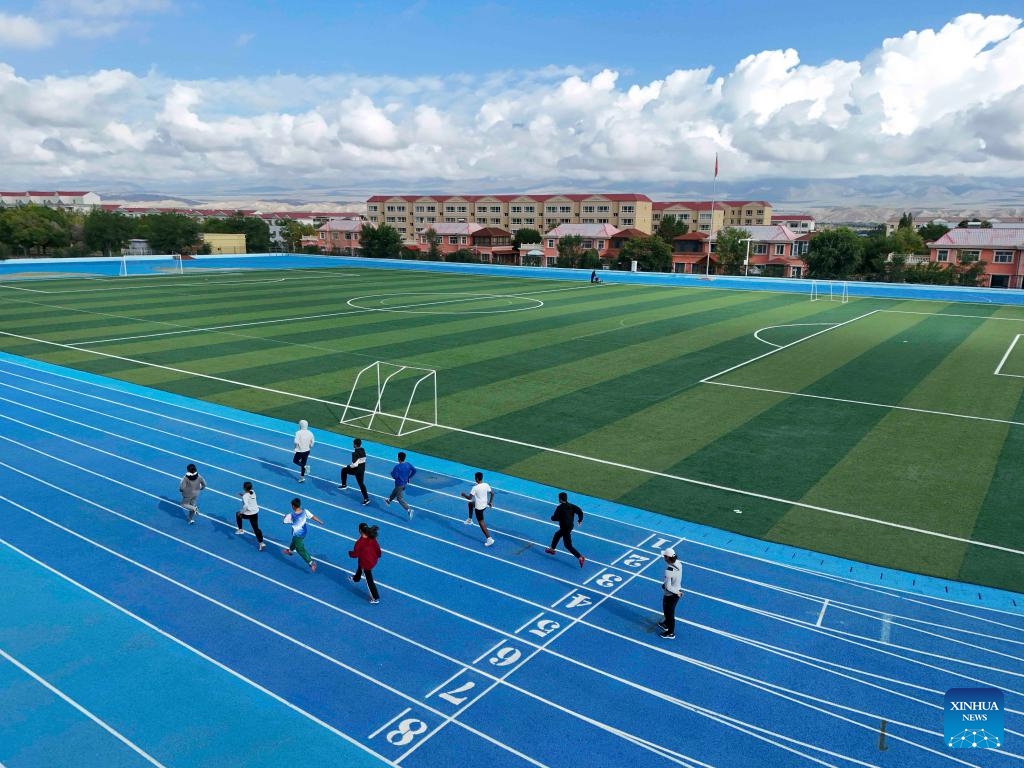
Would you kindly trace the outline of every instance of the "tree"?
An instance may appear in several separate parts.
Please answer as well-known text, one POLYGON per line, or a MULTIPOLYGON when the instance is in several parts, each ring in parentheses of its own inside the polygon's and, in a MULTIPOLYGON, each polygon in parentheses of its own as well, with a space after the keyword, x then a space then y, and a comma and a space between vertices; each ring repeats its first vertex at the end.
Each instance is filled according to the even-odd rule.
POLYGON ((672 263, 672 248, 658 235, 639 238, 632 238, 626 241, 620 251, 619 265, 627 265, 634 260, 638 262, 638 268, 643 271, 660 272, 670 271, 672 263))
POLYGON ((748 250, 748 243, 743 241, 751 237, 750 231, 730 227, 718 231, 716 239, 716 253, 724 275, 738 275, 744 273, 744 265, 748 250))
POLYGON ((523 244, 534 244, 543 242, 541 234, 538 230, 530 228, 524 228, 516 231, 513 236, 512 241, 512 247, 518 251, 523 244))
POLYGON ((925 225, 918 229, 918 235, 919 233, 925 243, 932 242, 938 239, 950 231, 948 227, 940 223, 932 222, 925 225))
POLYGON ((583 238, 578 235, 568 235, 559 239, 557 245, 558 256, 556 262, 556 267, 567 268, 576 268, 580 266, 583 253, 583 238))
POLYGON ((808 276, 819 278, 845 278, 860 265, 863 251, 863 244, 857 234, 849 228, 840 227, 835 229, 819 231, 811 239, 805 260, 808 265, 808 276))
POLYGON ((105 211, 99 208, 95 208, 86 216, 83 227, 83 236, 85 244, 93 251, 101 251, 104 256, 111 256, 114 249, 119 249, 125 246, 130 238, 134 227, 133 222, 125 215, 117 212, 105 211))
POLYGON ((33 204, 28 204, 6 209, 3 213, 4 225, 2 229, 7 242, 16 248, 20 248, 27 254, 30 249, 45 255, 47 248, 68 246, 71 242, 71 223, 68 216, 64 211, 33 204))
MULTIPOLYGON (((317 227, 299 222, 292 219, 285 219, 283 220, 278 220, 274 223, 279 229, 279 237, 286 249, 291 252, 298 252, 301 247, 301 242, 303 237, 317 234, 317 227)), ((249 243, 249 238, 247 233, 247 250, 249 243)), ((320 252, 318 248, 313 252, 320 252)))
POLYGON ((475 251, 469 248, 462 248, 446 255, 444 260, 448 262, 469 263, 482 263, 479 254, 475 251))
POLYGON ((240 211, 234 215, 225 219, 208 218, 203 222, 203 231, 211 233, 242 234, 246 235, 246 253, 267 253, 271 251, 270 232, 269 225, 263 219, 253 216, 245 216, 240 211))
POLYGON ((187 216, 174 213, 145 214, 138 222, 136 234, 146 239, 154 252, 161 254, 180 253, 194 247, 199 236, 200 227, 198 222, 187 216))
POLYGON ((423 236, 428 246, 427 259, 431 261, 442 261, 440 249, 441 237, 432 227, 427 229, 423 236))
POLYGON ((907 229, 912 230, 914 229, 912 213, 906 212, 902 214, 897 226, 897 230, 907 229))
POLYGON ((401 258, 402 238, 397 229, 387 224, 382 224, 376 227, 369 225, 364 225, 361 231, 360 240, 362 248, 362 255, 371 258, 401 258))
POLYGON ((898 228, 890 238, 890 252, 902 254, 906 254, 927 252, 924 240, 920 234, 912 228, 898 228))
POLYGON ((688 233, 688 225, 674 215, 669 214, 663 217, 658 226, 654 234, 661 239, 671 248, 672 244, 674 238, 688 233))

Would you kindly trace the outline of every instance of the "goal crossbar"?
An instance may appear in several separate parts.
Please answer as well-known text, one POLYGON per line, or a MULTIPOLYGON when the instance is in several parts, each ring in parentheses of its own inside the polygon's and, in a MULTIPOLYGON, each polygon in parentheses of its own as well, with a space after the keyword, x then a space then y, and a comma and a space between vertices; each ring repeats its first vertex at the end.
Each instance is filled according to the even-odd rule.
POLYGON ((831 301, 838 301, 842 303, 848 303, 849 299, 848 287, 848 283, 844 281, 815 281, 811 282, 810 301, 826 300, 831 301))
POLYGON ((438 420, 436 370, 380 361, 376 361, 358 372, 340 418, 340 424, 355 424, 374 431, 374 424, 378 416, 398 420, 397 436, 407 435, 436 425, 438 420), (388 389, 394 379, 404 373, 411 373, 412 387, 401 413, 390 412, 386 406, 388 389), (352 404, 367 374, 374 377, 375 396, 372 408, 352 404), (430 399, 429 420, 409 415, 417 401, 417 397, 430 399))

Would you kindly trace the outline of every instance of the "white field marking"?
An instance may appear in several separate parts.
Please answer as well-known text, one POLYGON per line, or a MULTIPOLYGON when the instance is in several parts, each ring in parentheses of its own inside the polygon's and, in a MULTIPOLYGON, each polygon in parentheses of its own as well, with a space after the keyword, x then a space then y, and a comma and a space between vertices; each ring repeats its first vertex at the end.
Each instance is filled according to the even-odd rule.
POLYGON ((785 345, 773 343, 761 338, 759 334, 763 331, 771 330, 775 328, 790 327, 817 326, 823 325, 832 326, 837 324, 835 323, 826 323, 821 322, 817 323, 794 323, 774 325, 761 328, 753 333, 754 338, 770 346, 780 348, 785 345))
POLYGON ((389 764, 394 764, 367 746, 270 690, 143 618, 130 611, 29 554, 0 537, 0 543, 19 555, 137 622, 253 688, 363 751, 389 764))
POLYGON ((388 312, 430 315, 444 315, 448 314, 467 315, 480 315, 501 314, 538 309, 545 306, 543 301, 536 299, 530 299, 536 305, 500 310, 458 310, 454 312, 423 312, 417 311, 419 307, 477 301, 481 299, 496 299, 517 298, 504 295, 480 294, 464 294, 458 298, 450 300, 393 306, 366 307, 356 303, 363 300, 376 299, 393 296, 430 295, 446 295, 446 292, 438 291, 436 292, 410 292, 383 294, 374 294, 363 296, 354 297, 345 302, 350 306, 363 311, 374 312, 388 312))
POLYGON ((882 616, 880 631, 880 639, 881 643, 888 645, 890 641, 891 631, 891 618, 887 613, 882 616))
POLYGON ((368 736, 368 740, 371 740, 390 725, 406 714, 411 711, 411 707, 408 707, 390 720, 386 722, 368 736))
POLYGON ((823 603, 815 625, 821 628, 823 618, 829 603, 829 599, 825 599, 823 603))
MULTIPOLYGON (((141 340, 181 334, 232 330, 239 328, 300 322, 312 320, 355 315, 383 310, 362 307, 350 310, 299 316, 202 327, 183 327, 179 324, 162 321, 148 321, 137 318, 124 318, 144 322, 176 327, 177 330, 145 334, 139 334, 121 337, 114 337, 83 342, 78 342, 75 346, 85 346, 95 344, 141 340)), ((444 301, 418 303, 395 307, 387 311, 399 311, 409 308, 439 304, 448 304, 469 301, 472 297, 463 296, 444 301)), ((519 293, 495 296, 499 298, 514 298, 552 292, 550 290, 519 293)), ((544 306, 544 302, 539 301, 539 307, 527 307, 523 309, 536 309, 544 306)), ((53 306, 34 302, 24 302, 44 306, 53 306)), ((305 346, 301 344, 290 343, 296 346, 305 346)), ((113 317, 124 317, 119 315, 109 315, 113 317)), ((84 312, 87 310, 74 310, 84 312)))
POLYGON ((994 372, 994 375, 1004 375, 1021 378, 1021 375, 1011 374, 1002 374, 1001 370, 1003 366, 1021 337, 1023 334, 1016 334, 1002 358, 999 362, 994 372))
POLYGON ((474 665, 480 662, 484 658, 496 650, 503 645, 508 639, 507 637, 503 637, 503 638, 475 659, 472 663, 474 665))
MULTIPOLYGON (((786 570, 790 570, 826 581, 836 582, 849 587, 890 596, 906 595, 901 599, 942 610, 962 613, 952 609, 926 602, 921 594, 913 591, 896 587, 882 588, 864 583, 851 578, 811 570, 805 567, 764 558, 757 555, 738 552, 694 539, 692 543, 714 550, 786 570)), ((216 414, 209 413, 177 403, 168 403, 150 395, 134 393, 133 397, 158 403, 163 406, 188 412, 253 429, 270 432, 276 435, 284 435, 264 426, 216 414)), ((819 601, 825 598, 818 595, 798 591, 738 576, 729 572, 707 568, 712 572, 796 596, 819 601)), ((186 420, 120 403, 116 403, 120 409, 126 408, 170 420, 186 423, 193 427, 215 432, 222 437, 224 432, 192 420, 186 420)), ((33 382, 49 387, 71 392, 107 403, 114 403, 113 400, 58 386, 47 381, 22 376, 24 380, 33 382)), ((591 512, 589 514, 597 518, 642 531, 651 530, 627 521, 620 521, 605 515, 591 512)), ((285 449, 275 444, 270 444, 232 433, 234 438, 284 452, 289 454, 291 449, 285 449)), ((1019 617, 1019 613, 989 606, 973 604, 969 607, 985 612, 995 612, 1019 617)), ((936 596, 927 596, 933 601, 960 606, 965 605, 962 601, 936 596)), ((1017 631, 1024 631, 1024 629, 977 616, 973 618, 1017 631)), ((503 490, 502 494, 513 495, 543 503, 545 500, 514 491, 503 490)), ((93 382, 90 386, 117 394, 121 391, 115 387, 93 382)), ((581 531, 582 535, 608 542, 628 546, 619 541, 601 537, 581 531)), ((75 379, 65 374, 52 372, 47 375, 80 383, 75 379)), ((538 519, 505 508, 504 512, 534 521, 538 519)), ((27 369, 35 374, 38 370, 25 364, 9 361, 10 365, 27 369)), ((637 547, 641 547, 651 538, 660 534, 650 533, 637 547)), ((438 476, 459 479, 454 476, 439 472, 433 472, 438 476)), ((457 498, 453 495, 438 491, 430 491, 445 496, 457 498)), ((707 567, 694 564, 691 567, 702 568, 707 567)), ((336 462, 329 462, 337 467, 341 465, 336 462)), ((370 474, 374 476, 384 477, 376 473, 370 474)), ((384 457, 371 456, 380 459, 384 457)))
MULTIPOLYGON (((964 314, 948 313, 932 313, 904 310, 880 309, 879 312, 897 314, 925 315, 931 317, 952 317, 976 319, 1018 322, 1024 322, 1024 318, 1016 318, 997 316, 980 316, 964 314)), ((1003 307, 1009 307, 1020 308, 1020 305, 997 305, 1003 307)))
MULTIPOLYGON (((782 587, 777 587, 766 583, 743 577, 734 577, 732 578, 736 578, 746 582, 785 593, 794 596, 815 601, 820 601, 822 598, 818 596, 812 596, 782 587)), ((144 445, 160 452, 168 453, 179 458, 188 458, 181 454, 176 454, 165 450, 156 446, 153 446, 147 443, 141 441, 137 441, 129 438, 125 438, 124 436, 102 430, 96 427, 92 427, 63 417, 57 416, 55 417, 60 419, 95 430, 114 437, 118 437, 140 445, 144 445)), ((691 564, 691 567, 712 572, 732 576, 728 574, 722 571, 695 564, 691 564)), ((995 636, 991 636, 973 632, 969 630, 960 629, 959 631, 977 635, 988 638, 1000 640, 1006 640, 1006 638, 995 636)), ((710 600, 717 601, 721 599, 714 596, 700 592, 695 592, 695 593, 710 600)), ((143 426, 131 421, 114 416, 109 417, 125 423, 133 424, 136 426, 143 426)), ((413 561, 422 566, 431 569, 440 571, 446 573, 443 569, 439 569, 419 561, 413 561)), ((27 405, 22 404, 22 407, 31 410, 35 410, 42 413, 45 413, 52 416, 53 414, 47 411, 43 411, 27 405)), ((220 449, 224 452, 247 459, 251 458, 243 454, 239 454, 225 449, 220 449)), ((757 610, 751 608, 751 607, 729 602, 730 605, 734 605, 745 610, 757 610)), ((62 401, 42 395, 34 395, 52 401, 67 404, 62 401)), ((906 617, 908 621, 916 621, 920 623, 929 623, 910 617, 906 617)), ((648 579, 652 582, 657 582, 657 580, 652 578, 641 575, 640 578, 644 579, 648 579)), ((474 582, 469 582, 485 588, 490 588, 489 585, 485 585, 474 582)), ((862 610, 877 613, 874 609, 862 608, 862 610)), ((154 431, 161 432, 163 431, 153 428, 142 427, 154 431)), ((833 601, 835 605, 848 605, 846 604, 833 601)), ((520 537, 511 537, 525 541, 527 540, 520 537)), ((627 544, 621 544, 621 542, 613 542, 625 546, 630 546, 627 544)), ((495 590, 506 596, 509 593, 500 592, 499 590, 495 590)), ((466 549, 469 551, 476 552, 476 549, 466 549)), ((945 638, 950 640, 953 642, 960 642, 949 638, 945 638)), ((116 458, 120 458, 113 454, 108 454, 116 458)), ((626 573, 635 573, 631 571, 623 571, 626 573)), ((559 579, 568 583, 573 583, 566 580, 559 579)), ((187 440, 192 441, 192 438, 183 438, 187 440)), ((530 603, 539 607, 542 607, 535 603, 530 603)), ((940 635, 936 635, 944 638, 947 636, 940 635)), ((169 473, 162 473, 169 477, 169 473)), ((645 541, 651 539, 649 535, 645 541)), ((400 555, 398 556, 404 559, 408 559, 400 555)), ((7 400, 7 402, 15 402, 13 401, 7 400)), ((871 618, 876 618, 873 616, 868 616, 871 618)), ((860 637, 858 634, 853 636, 860 637)), ((279 487, 273 485, 270 487, 279 487)), ((428 537, 432 539, 437 537, 428 537)), ((861 614, 865 616, 870 614, 861 614)), ((16 422, 20 423, 24 424, 24 422, 16 422)), ((163 434, 171 434, 165 432, 163 434)), ((1008 641, 1012 643, 1016 641, 1008 641)), ((332 504, 331 504, 331 506, 337 506, 332 504)), ((773 613, 768 615, 774 615, 773 613)), ((1 386, 7 386, 5 385, 0 385, 1 386)), ((640 546, 642 547, 642 542, 640 546)))
POLYGON ((556 608, 561 602, 571 596, 577 591, 577 587, 573 587, 570 591, 552 603, 551 606, 552 609, 556 608))
MULTIPOLYGON (((444 430, 534 449, 540 451, 582 460, 605 466, 611 466, 648 475, 778 503, 827 514, 838 516, 958 542, 966 545, 992 549, 1018 555, 1024 555, 1023 551, 985 542, 950 535, 802 502, 735 488, 719 484, 590 456, 513 439, 440 424, 431 426, 444 430)), ((139 365, 173 372, 310 402, 316 402, 340 408, 342 404, 331 401, 297 394, 163 365, 61 343, 0 331, 0 335, 88 353, 139 365)), ((772 354, 779 350, 773 350, 767 354, 772 354)), ((721 375, 729 371, 724 371, 715 375, 721 375)))
POLYGON ((517 634, 528 626, 532 624, 543 616, 545 612, 541 612, 536 615, 515 630, 513 634, 517 634))
POLYGON ((465 667, 458 670, 426 694, 423 698, 427 699, 431 697, 439 691, 446 687, 450 683, 469 670, 469 667, 465 667))
MULTIPOLYGON (((591 624, 588 622, 580 622, 592 628, 597 629, 601 631, 606 633, 611 634, 614 636, 620 637, 623 639, 628 640, 631 642, 635 642, 639 644, 647 646, 646 645, 646 643, 641 643, 641 642, 628 637, 618 635, 615 633, 605 629, 596 625, 591 624)), ((754 647, 758 647, 763 644, 755 641, 749 641, 744 638, 736 638, 743 642, 749 642, 749 644, 756 646, 754 647)), ((564 657, 561 656, 561 655, 547 649, 547 652, 551 653, 560 657, 560 658, 564 658, 567 661, 573 662, 574 660, 564 657)), ((527 640, 522 639, 524 638, 517 638, 519 637, 515 638, 515 639, 527 645, 533 645, 527 640)), ((789 658, 787 654, 790 652, 785 652, 779 651, 779 655, 781 655, 784 657, 789 658)), ((529 693, 530 692, 523 691, 522 692, 526 693, 539 700, 544 700, 539 697, 529 693)), ((83 501, 93 504, 93 506, 98 506, 100 505, 94 503, 87 499, 80 499, 83 501)), ((213 555, 210 553, 204 550, 200 550, 207 554, 209 554, 214 557, 217 557, 217 559, 224 559, 213 555)), ((485 672, 478 672, 481 674, 485 676, 486 677, 491 677, 485 672)), ((177 541, 181 541, 169 535, 166 535, 167 538, 171 538, 177 540, 177 541)), ((23 473, 18 470, 13 470, 20 473, 21 474, 26 474, 27 476, 27 473, 23 473)), ((157 533, 161 533, 161 532, 155 529, 151 529, 153 530, 157 533)), ((248 570, 243 567, 239 566, 235 566, 241 568, 244 570, 248 570)), ((728 633, 720 633, 720 632, 716 634, 719 634, 728 635, 728 633)), ((862 684, 866 684, 862 681, 855 681, 862 684)), ((588 670, 589 669, 593 669, 586 665, 582 665, 582 666, 587 666, 588 670)), ((608 674, 608 676, 615 678, 614 677, 616 676, 608 674)), ((518 687, 512 686, 510 686, 518 690, 519 690, 518 687)), ((182 541, 181 543, 188 545, 188 543, 182 541)), ((602 673, 604 673, 600 670, 593 670, 602 673)), ((192 548, 199 549, 199 548, 193 546, 192 548)), ((120 516, 122 516, 115 512, 116 515, 120 516)), ((767 646, 767 648, 771 648, 771 646, 767 646)), ((52 484, 46 483, 47 485, 51 485, 52 484)), ((149 526, 142 526, 145 527, 149 528, 149 526)), ((129 521, 131 521, 130 517, 129 519, 128 517, 129 521)), ((570 712, 572 711, 566 710, 564 710, 570 712)), ((10 500, 4 499, 5 500, 9 501, 10 500)), ((557 705, 552 705, 555 706, 559 706, 557 705)), ((69 495, 73 495, 75 494, 71 494, 69 495)), ((497 647, 499 646, 495 646, 495 648, 497 647)), ((493 651, 493 647, 491 650, 493 651)), ((877 687, 879 686, 875 686, 873 687, 877 687)), ((888 689, 884 689, 882 690, 886 690, 888 689)), ((500 645, 501 643, 497 644, 500 645)), ((77 497, 80 498, 82 497, 77 497)), ((57 526, 60 527, 62 526, 57 526)), ((260 574, 255 574, 258 575, 260 574)), ((490 652, 489 650, 488 653, 490 652)), ((802 695, 804 694, 799 694, 802 695)))
POLYGON ((881 310, 873 310, 843 322, 831 324, 827 328, 778 347, 704 378, 698 383, 709 383, 714 379, 772 355, 780 351, 805 342, 818 336, 870 316, 881 310))
POLYGON ((152 765, 164 768, 164 765, 114 728, 41 676, 9 654, 4 649, 0 647, 0 658, 4 659, 38 683, 117 739, 152 765))
MULTIPOLYGON (((972 645, 968 643, 963 642, 947 636, 935 633, 930 633, 915 627, 907 627, 913 631, 919 631, 925 634, 930 634, 937 637, 948 640, 952 642, 960 644, 967 645, 974 648, 979 648, 998 655, 1008 655, 995 651, 990 651, 986 648, 972 645)), ((733 605, 741 609, 749 611, 756 611, 759 609, 754 609, 748 606, 743 605, 723 600, 720 598, 707 594, 697 591, 693 593, 710 600, 715 601, 725 602, 731 605, 733 605)), ((1009 642, 1015 642, 1017 641, 1007 640, 1009 639, 996 636, 992 636, 974 632, 970 630, 959 629, 958 631, 979 636, 986 638, 998 640, 1005 640, 1009 642)), ((417 561, 413 561, 420 565, 429 569, 436 570, 440 572, 448 573, 442 569, 436 568, 426 563, 417 561)), ((468 581, 474 585, 482 587, 486 589, 493 589, 489 585, 485 585, 466 579, 464 580, 468 581)), ((693 565, 693 567, 700 569, 707 570, 718 573, 722 573, 714 569, 710 569, 703 566, 693 565)), ((909 621, 915 621, 919 623, 930 624, 928 625, 937 626, 930 623, 915 619, 909 616, 907 619, 909 621)), ((795 593, 795 596, 799 597, 803 597, 807 599, 814 599, 819 600, 822 598, 814 598, 808 597, 799 593, 795 593)), ((771 585, 764 585, 760 582, 744 579, 744 580, 757 584, 771 588, 771 585)), ((641 575, 640 578, 644 579, 648 579, 652 582, 657 582, 657 580, 652 578, 641 575)), ((775 588, 781 591, 785 592, 789 594, 794 594, 792 591, 781 588, 775 588)), ((878 618, 875 616, 871 615, 868 613, 862 613, 861 615, 869 616, 867 617, 872 618, 878 618)), ((511 596, 508 593, 498 590, 494 590, 506 596, 511 596)), ((524 601, 536 606, 537 607, 542 607, 535 603, 531 601, 524 601)), ((865 611, 869 611, 873 613, 878 613, 872 609, 861 609, 865 611)), ((857 635, 853 633, 847 633, 854 637, 862 637, 861 635, 857 635)), ((143 443, 140 441, 131 441, 143 445, 148 445, 147 443, 143 443)), ((166 452, 159 448, 153 446, 149 446, 159 451, 166 452)), ((22 406, 32 410, 39 410, 33 408, 30 406, 22 406)), ((768 613, 764 615, 775 616, 775 614, 768 613)), ((182 455, 178 454, 171 454, 176 456, 182 457, 182 455)), ((134 423, 125 421, 127 420, 118 419, 127 423, 134 423)), ((399 555, 400 558, 405 559, 410 559, 404 557, 399 555)), ((116 436, 112 433, 106 433, 112 436, 116 436)), ((837 605, 846 605, 839 603, 834 603, 837 605)), ((103 432, 94 427, 90 427, 92 429, 96 429, 103 432)), ((857 613, 857 611, 851 610, 851 612, 857 613)), ((632 571, 625 571, 628 573, 632 573, 632 571)), ((71 422, 76 424, 79 422, 71 422)), ((63 419, 63 417, 56 417, 63 419)), ((456 577, 461 579, 463 577, 456 577)), ((1011 659, 1015 657, 1010 656, 1011 659)), ((119 418, 117 417, 110 417, 113 418, 119 418)), ((62 402, 61 400, 56 402, 62 402)), ((240 453, 235 455, 241 455, 240 453)), ((50 398, 44 398, 47 399, 52 399, 50 398)), ((472 551, 476 550, 469 550, 472 551)))
POLYGON ((705 382, 714 385, 798 397, 803 397, 818 400, 838 402, 848 404, 881 408, 891 410, 917 413, 991 423, 1003 424, 1013 426, 1024 426, 1024 422, 964 414, 953 412, 916 408, 891 404, 832 397, 812 394, 715 381, 705 382))

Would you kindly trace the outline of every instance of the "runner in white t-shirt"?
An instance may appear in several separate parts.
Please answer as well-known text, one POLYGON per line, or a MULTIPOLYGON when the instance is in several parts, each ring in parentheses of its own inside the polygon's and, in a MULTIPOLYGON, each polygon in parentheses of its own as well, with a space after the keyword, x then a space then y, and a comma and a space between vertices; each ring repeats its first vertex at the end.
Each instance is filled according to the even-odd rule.
POLYGON ((299 467, 300 473, 298 480, 300 483, 304 482, 307 472, 309 464, 309 457, 311 449, 315 443, 315 438, 311 430, 308 429, 308 423, 305 419, 298 422, 299 430, 295 433, 293 463, 299 467))
POLYGON ((483 472, 475 472, 476 484, 471 488, 469 493, 462 492, 461 495, 468 500, 468 517, 464 524, 471 525, 474 513, 485 538, 484 545, 490 547, 495 543, 488 531, 484 518, 485 510, 493 505, 494 491, 487 483, 483 482, 483 472))

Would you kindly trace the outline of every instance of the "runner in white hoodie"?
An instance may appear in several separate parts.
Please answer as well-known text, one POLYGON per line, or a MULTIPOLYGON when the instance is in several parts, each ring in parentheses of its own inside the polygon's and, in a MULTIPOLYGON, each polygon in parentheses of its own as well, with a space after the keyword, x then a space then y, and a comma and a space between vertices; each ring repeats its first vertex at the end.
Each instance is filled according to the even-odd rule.
POLYGON ((300 483, 304 482, 308 467, 309 456, 311 449, 315 443, 315 439, 313 434, 308 428, 308 423, 305 419, 298 422, 299 430, 295 433, 294 442, 294 450, 293 463, 297 465, 300 469, 300 475, 298 480, 300 483))

